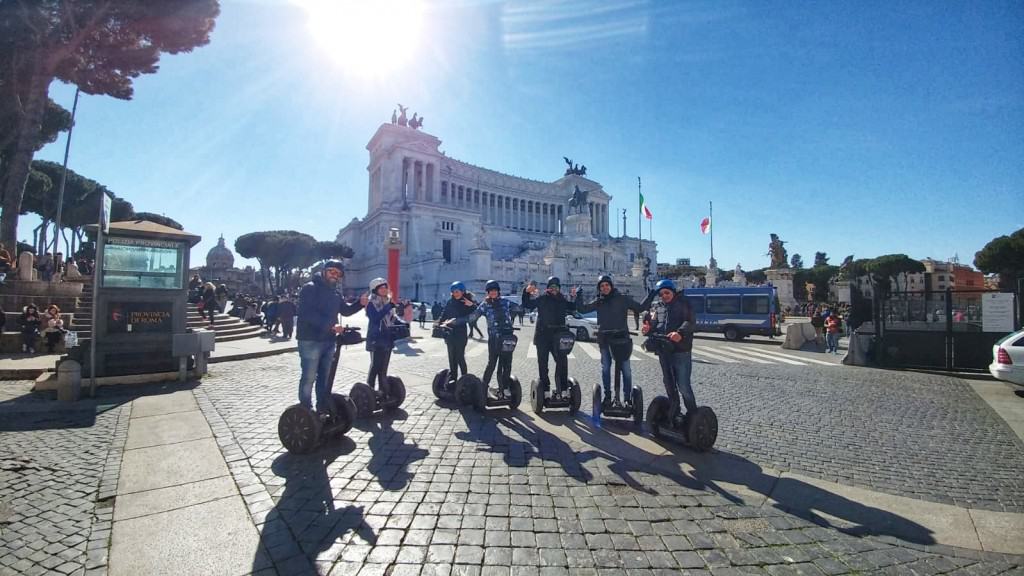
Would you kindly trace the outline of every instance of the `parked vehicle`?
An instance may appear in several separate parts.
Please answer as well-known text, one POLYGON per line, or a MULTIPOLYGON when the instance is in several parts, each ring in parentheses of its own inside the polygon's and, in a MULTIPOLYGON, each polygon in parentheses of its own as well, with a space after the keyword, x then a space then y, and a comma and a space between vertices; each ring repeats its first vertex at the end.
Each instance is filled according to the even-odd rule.
POLYGON ((989 368, 990 373, 997 379, 1007 381, 1024 387, 1024 329, 1010 334, 998 341, 993 347, 993 361, 989 368))
POLYGON ((577 341, 590 341, 596 339, 599 328, 596 312, 592 312, 587 314, 582 314, 576 313, 566 316, 566 324, 572 331, 577 341))
POLYGON ((779 335, 780 331, 775 303, 776 299, 774 287, 759 287, 687 288, 684 293, 692 306, 697 320, 696 332, 720 332, 729 340, 734 341, 753 334, 768 336, 779 335))

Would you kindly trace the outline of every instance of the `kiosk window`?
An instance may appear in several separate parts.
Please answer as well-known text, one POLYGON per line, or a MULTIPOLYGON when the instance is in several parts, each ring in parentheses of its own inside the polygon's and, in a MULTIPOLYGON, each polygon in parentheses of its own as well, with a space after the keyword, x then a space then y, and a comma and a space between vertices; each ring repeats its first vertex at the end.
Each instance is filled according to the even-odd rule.
POLYGON ((756 296, 752 295, 745 295, 742 300, 743 314, 754 315, 763 315, 769 313, 769 300, 767 295, 760 295, 756 296))
POLYGON ((182 275, 180 270, 182 259, 182 251, 179 243, 111 238, 104 248, 102 283, 104 287, 154 289, 180 289, 182 285, 182 275))
POLYGON ((707 296, 707 312, 711 314, 739 314, 741 297, 738 295, 734 296, 707 296))

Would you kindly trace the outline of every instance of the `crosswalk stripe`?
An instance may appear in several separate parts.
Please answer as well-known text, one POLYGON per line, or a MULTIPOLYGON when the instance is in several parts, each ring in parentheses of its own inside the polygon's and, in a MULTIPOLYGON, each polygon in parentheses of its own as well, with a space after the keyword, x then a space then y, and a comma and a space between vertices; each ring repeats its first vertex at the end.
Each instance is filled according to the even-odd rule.
POLYGON ((692 351, 693 354, 701 355, 726 363, 736 363, 739 361, 737 359, 727 356, 716 354, 716 353, 707 351, 707 349, 703 348, 694 348, 692 351))
POLYGON ((744 349, 744 351, 749 354, 793 365, 807 366, 806 363, 790 358, 786 358, 775 355, 770 355, 759 350, 744 349))
POLYGON ((583 352, 592 359, 600 360, 601 356, 600 351, 595 345, 589 343, 583 342, 577 342, 575 347, 583 352))
POLYGON ((784 357, 805 362, 809 362, 822 365, 832 366, 836 366, 836 363, 829 362, 802 356, 797 356, 773 350, 759 350, 759 354, 773 356, 784 357))
POLYGON ((733 351, 720 348, 714 348, 715 353, 737 358, 744 361, 748 361, 760 364, 772 364, 772 361, 761 359, 733 351))
MULTIPOLYGON (((536 346, 531 344, 528 346, 527 357, 529 359, 537 359, 538 357, 536 346)), ((574 360, 578 358, 576 355, 575 350, 568 355, 568 359, 572 359, 574 360)), ((553 358, 549 357, 549 361, 553 361, 553 358)))

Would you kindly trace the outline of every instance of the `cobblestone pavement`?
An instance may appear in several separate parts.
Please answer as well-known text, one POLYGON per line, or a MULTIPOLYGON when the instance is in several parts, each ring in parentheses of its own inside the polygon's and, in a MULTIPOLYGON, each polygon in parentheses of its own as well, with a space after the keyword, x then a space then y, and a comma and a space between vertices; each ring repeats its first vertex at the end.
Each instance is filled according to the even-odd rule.
MULTIPOLYGON (((769 506, 748 506, 727 492, 691 477, 658 475, 616 453, 570 445, 542 429, 532 414, 501 412, 487 417, 442 407, 420 390, 412 391, 402 412, 368 421, 312 455, 297 457, 282 451, 275 427, 281 411, 294 400, 298 361, 294 354, 221 366, 195 393, 261 533, 261 549, 254 552, 253 570, 258 573, 387 574, 547 575, 566 574, 745 574, 942 573, 975 574, 1023 573, 1020 558, 959 550, 907 546, 883 537, 861 537, 825 528, 769 506)), ((761 381, 756 389, 730 373, 705 389, 710 403, 728 391, 797 397, 805 385, 783 395, 784 381, 761 381)), ((364 372, 340 368, 337 388, 344 390, 364 372)), ((706 457, 742 459, 740 455, 717 453, 706 457)), ((859 423, 840 419, 837 423, 853 430, 859 423)), ((809 437, 824 424, 803 431, 809 437)))
MULTIPOLYGON (((840 366, 807 366, 744 364, 710 365, 694 362, 693 385, 699 402, 713 407, 721 420, 717 447, 778 471, 788 471, 892 494, 963 507, 1024 513, 1024 445, 1011 429, 963 380, 947 376, 840 366)), ((426 353, 432 343, 425 337, 392 357, 393 368, 428 378, 448 364, 444 353, 426 353)), ((664 391, 657 362, 636 352, 633 363, 634 383, 643 387, 647 401, 664 391)), ((570 375, 578 379, 587 400, 594 384, 600 382, 600 363, 576 351, 570 363, 570 375)), ((532 328, 526 326, 521 333, 512 370, 526 386, 537 375, 537 359, 527 358, 527 344, 532 338, 532 328)), ((367 352, 353 347, 345 352, 345 366, 367 365, 367 352)), ((487 357, 469 358, 469 370, 481 375, 487 357)), ((738 351, 765 349, 765 344, 737 343, 729 345, 738 351)))
MULTIPOLYGON (((96 501, 101 486, 111 481, 103 475, 112 443, 127 427, 126 407, 117 405, 105 407, 98 411, 92 405, 84 409, 32 410, 53 399, 46 395, 15 396, 11 390, 26 391, 24 385, 3 383, 7 395, 0 406, 0 575, 67 574, 84 574, 86 569, 105 566, 112 508, 96 501)), ((116 467, 108 471, 116 485, 116 467)))

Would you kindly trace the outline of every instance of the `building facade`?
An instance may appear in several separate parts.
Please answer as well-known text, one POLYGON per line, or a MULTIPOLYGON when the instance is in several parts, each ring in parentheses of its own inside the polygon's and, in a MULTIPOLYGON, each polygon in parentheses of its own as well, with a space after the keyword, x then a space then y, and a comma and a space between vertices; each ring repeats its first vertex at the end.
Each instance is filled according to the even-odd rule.
POLYGON ((204 282, 210 282, 216 285, 224 284, 231 295, 240 292, 253 293, 260 293, 260 278, 255 269, 251 266, 240 269, 234 267, 234 256, 230 249, 226 246, 224 237, 220 236, 217 245, 210 249, 206 257, 206 266, 189 269, 190 276, 197 273, 204 282))
POLYGON ((381 125, 367 146, 369 152, 367 214, 363 219, 354 219, 340 231, 336 239, 352 247, 355 255, 348 264, 345 285, 351 291, 364 290, 371 278, 387 276, 387 244, 390 229, 398 229, 401 238, 400 293, 403 298, 432 301, 447 298, 450 282, 461 280, 478 293, 489 278, 502 282, 504 294, 515 295, 528 280, 542 281, 551 275, 560 276, 564 287, 579 285, 592 295, 598 276, 607 272, 615 277, 617 286, 635 295, 643 294, 651 281, 658 250, 654 241, 609 235, 609 195, 598 182, 585 177, 585 170, 571 166, 561 178, 548 182, 512 176, 450 158, 440 150, 440 139, 416 129, 395 123, 381 125))

